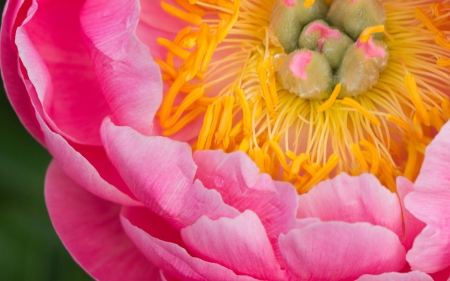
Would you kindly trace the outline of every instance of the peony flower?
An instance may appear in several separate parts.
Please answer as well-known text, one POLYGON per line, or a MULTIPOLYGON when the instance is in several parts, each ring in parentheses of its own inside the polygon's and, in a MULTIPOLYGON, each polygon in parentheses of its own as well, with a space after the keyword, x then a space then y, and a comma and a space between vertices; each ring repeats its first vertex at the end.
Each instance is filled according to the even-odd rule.
POLYGON ((94 278, 100 280, 450 280, 450 154, 450 125, 449 76, 448 1, 349 0, 322 1, 278 0, 209 0, 199 1, 9 0, 4 10, 1 34, 1 67, 7 93, 25 128, 54 155, 46 176, 45 195, 50 217, 61 240, 77 262, 94 278))

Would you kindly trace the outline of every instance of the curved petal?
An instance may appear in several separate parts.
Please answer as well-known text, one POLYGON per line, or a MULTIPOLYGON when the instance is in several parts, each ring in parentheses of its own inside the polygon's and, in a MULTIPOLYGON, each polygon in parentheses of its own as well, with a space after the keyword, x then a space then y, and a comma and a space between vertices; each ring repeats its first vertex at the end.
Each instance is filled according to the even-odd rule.
POLYGON ((143 134, 147 135, 152 133, 153 118, 162 100, 162 82, 160 69, 152 59, 148 48, 138 40, 135 34, 135 30, 139 20, 139 12, 140 8, 138 0, 87 0, 82 7, 80 18, 82 30, 85 35, 90 55, 99 84, 104 97, 112 113, 111 119, 117 124, 129 126, 143 134))
POLYGON ((53 224, 60 238, 75 260, 94 278, 98 280, 160 280, 158 269, 149 262, 139 251, 124 233, 119 220, 120 206, 102 200, 86 191, 68 178, 57 164, 52 161, 47 172, 45 186, 45 195, 47 207, 53 224))
POLYGON ((280 268, 262 223, 254 212, 248 210, 233 219, 223 218, 214 221, 206 217, 202 217, 192 225, 180 230, 183 240, 189 248, 203 258, 223 265, 237 273, 248 275, 258 279, 269 280, 285 280, 285 274, 280 268))
POLYGON ((354 280, 364 274, 378 274, 401 270, 405 263, 405 251, 399 240, 398 236, 388 229, 378 226, 374 226, 367 223, 356 223, 352 224, 341 222, 320 222, 301 229, 294 229, 286 235, 281 235, 279 239, 281 252, 289 270, 302 280, 354 280))
POLYGON ((36 118, 34 109, 31 102, 25 85, 20 74, 20 67, 18 53, 14 37, 16 32, 17 26, 21 24, 25 18, 30 5, 31 1, 12 0, 6 2, 4 9, 0 34, 1 42, 0 69, 7 95, 14 109, 18 115, 20 120, 30 133, 42 144, 44 140, 44 138, 36 118))
POLYGON ((247 210, 251 210, 257 214, 266 229, 268 236, 272 239, 277 240, 280 233, 286 233, 295 226, 295 213, 297 206, 297 194, 294 188, 290 184, 273 181, 268 174, 261 174, 254 162, 244 153, 240 152, 230 153, 225 153, 219 150, 214 151, 196 151, 194 154, 194 160, 198 167, 196 176, 203 182, 206 187, 217 190, 221 195, 225 203, 234 207, 241 212, 247 210))
POLYGON ((377 178, 370 174, 363 174, 357 177, 351 177, 343 173, 334 178, 320 183, 308 193, 299 196, 299 207, 297 213, 297 218, 316 217, 323 221, 366 222, 388 228, 402 238, 402 218, 400 205, 397 196, 381 185, 377 178))
POLYGON ((176 142, 162 137, 150 137, 142 135, 130 128, 115 126, 109 119, 105 119, 102 129, 102 135, 106 152, 124 180, 138 199, 152 211, 170 221, 176 228, 180 229, 195 222, 201 215, 206 215, 212 219, 223 217, 234 217, 239 214, 235 209, 224 204, 218 192, 204 188, 201 182, 193 180, 196 168, 192 158, 191 149, 188 144, 176 142))
POLYGON ((450 150, 447 148, 450 147, 450 122, 447 122, 433 140, 427 147, 425 153, 425 157, 419 174, 414 184, 414 189, 418 191, 435 191, 450 190, 450 150))
POLYGON ((58 131, 68 139, 78 143, 95 145, 100 143, 99 129, 103 118, 110 113, 97 81, 90 56, 83 42, 84 40, 79 21, 79 17, 82 1, 34 0, 27 19, 22 26, 17 29, 16 42, 21 60, 26 70, 26 78, 30 80, 36 91, 45 113, 44 119, 52 125, 52 130, 58 131))
MULTIPOLYGON (((43 131, 48 150, 59 164, 66 174, 80 185, 95 195, 107 200, 124 205, 142 205, 128 195, 121 191, 101 177, 99 173, 98 168, 102 166, 106 168, 111 167, 107 172, 111 174, 115 173, 113 167, 103 163, 95 167, 81 154, 77 151, 62 137, 58 134, 51 131, 41 119, 39 115, 36 115, 43 131)), ((102 148, 92 148, 94 154, 98 154, 102 148)), ((104 155, 104 160, 98 159, 95 161, 109 162, 104 155)), ((98 155, 92 155, 94 159, 98 155)), ((126 189, 125 185, 122 189, 126 189)))
POLYGON ((153 232, 148 232, 142 229, 138 223, 132 221, 126 216, 132 213, 128 211, 123 213, 121 217, 122 224, 125 230, 128 235, 147 258, 154 264, 160 268, 169 275, 182 280, 213 280, 222 281, 245 280, 256 280, 250 277, 236 275, 233 271, 217 264, 208 262, 191 256, 181 247, 176 243, 165 241, 156 237, 152 236, 153 232))
POLYGON ((406 251, 411 250, 414 240, 417 236, 422 230, 425 226, 425 224, 412 215, 410 211, 403 205, 405 205, 404 201, 406 196, 413 191, 413 183, 407 179, 403 177, 398 177, 396 182, 397 184, 397 190, 399 198, 401 203, 403 215, 404 227, 403 240, 404 238, 403 244, 405 247, 406 251))
POLYGON ((432 281, 434 280, 430 276, 425 273, 418 271, 411 271, 413 272, 403 273, 392 272, 390 273, 386 273, 379 275, 364 275, 357 279, 356 281, 432 281))
POLYGON ((412 248, 407 255, 407 259, 413 270, 419 270, 429 273, 433 273, 444 269, 450 265, 450 222, 449 218, 450 210, 450 191, 443 191, 430 193, 428 192, 419 192, 415 191, 407 195, 405 201, 406 208, 417 218, 428 225, 423 230, 416 238, 412 248))

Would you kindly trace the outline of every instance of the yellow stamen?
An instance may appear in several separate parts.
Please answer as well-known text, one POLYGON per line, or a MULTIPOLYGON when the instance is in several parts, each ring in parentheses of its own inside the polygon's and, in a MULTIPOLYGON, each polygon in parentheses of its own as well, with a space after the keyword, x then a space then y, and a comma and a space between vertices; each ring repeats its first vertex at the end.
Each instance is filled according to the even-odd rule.
POLYGON ((436 128, 437 131, 440 131, 444 124, 444 122, 442 119, 440 115, 439 109, 437 107, 433 107, 429 112, 431 125, 436 128))
POLYGON ((355 109, 364 116, 368 119, 375 125, 379 126, 380 125, 380 121, 377 118, 377 117, 372 114, 366 109, 353 99, 346 97, 340 102, 344 105, 355 109))
POLYGON ((363 172, 367 172, 369 169, 367 163, 364 158, 364 156, 363 156, 359 146, 356 144, 352 144, 350 147, 352 152, 353 152, 360 165, 360 167, 363 172))
POLYGON ((331 107, 337 98, 340 92, 341 88, 341 84, 337 84, 334 89, 331 95, 327 101, 317 108, 317 112, 322 112, 331 107))
POLYGON ((180 75, 179 75, 170 88, 163 101, 160 110, 160 124, 163 128, 164 127, 170 115, 171 109, 175 100, 175 99, 184 83, 186 82, 186 78, 189 72, 185 72, 180 75))
POLYGON ((189 23, 196 25, 200 25, 202 22, 202 18, 200 15, 183 11, 165 2, 161 2, 161 6, 163 9, 165 11, 171 15, 189 23))
POLYGON ((377 175, 379 170, 379 157, 377 148, 367 140, 364 139, 360 141, 361 146, 362 146, 369 151, 372 157, 371 158, 371 166, 370 173, 377 175))
POLYGON ((385 28, 384 25, 378 25, 376 26, 368 27, 365 29, 364 29, 359 38, 359 39, 362 43, 366 43, 373 34, 378 33, 385 32, 385 28))
POLYGON ((198 107, 188 113, 184 116, 172 127, 171 127, 163 132, 163 135, 166 136, 172 135, 178 132, 185 127, 185 126, 193 121, 198 118, 201 114, 205 113, 206 109, 205 107, 198 107))
POLYGON ((165 127, 167 128, 172 126, 175 124, 186 109, 193 104, 201 97, 202 97, 205 91, 205 87, 200 87, 202 88, 197 88, 187 95, 187 96, 182 102, 178 108, 175 114, 165 123, 165 127))
POLYGON ((442 66, 445 67, 450 66, 450 59, 446 57, 443 57, 439 58, 436 62, 436 63, 438 66, 442 66))
POLYGON ((302 189, 302 190, 307 191, 311 189, 312 187, 316 185, 332 172, 336 167, 339 161, 339 156, 335 155, 337 154, 332 154, 329 158, 325 166, 320 169, 309 181, 302 189))
POLYGON ((422 100, 422 98, 419 92, 416 81, 414 77, 411 73, 407 73, 405 77, 405 83, 409 94, 411 98, 411 100, 416 108, 421 118, 421 119, 426 126, 430 126, 430 119, 427 111, 422 100))
POLYGON ((304 7, 308 8, 312 6, 315 2, 315 0, 305 0, 304 5, 304 7))
POLYGON ((158 38, 157 41, 158 44, 165 47, 171 52, 177 56, 185 60, 189 57, 190 53, 191 52, 187 51, 176 45, 172 42, 164 38, 158 38))
POLYGON ((411 132, 409 125, 403 120, 400 118, 392 114, 388 114, 386 117, 386 120, 391 122, 402 128, 406 132, 411 132))

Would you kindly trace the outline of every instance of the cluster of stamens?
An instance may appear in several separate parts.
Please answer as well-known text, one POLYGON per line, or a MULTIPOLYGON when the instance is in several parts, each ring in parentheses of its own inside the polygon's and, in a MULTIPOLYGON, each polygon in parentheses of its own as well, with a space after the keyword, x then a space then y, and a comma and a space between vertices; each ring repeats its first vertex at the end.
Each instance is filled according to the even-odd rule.
POLYGON ((428 0, 405 1, 375 0, 337 0, 332 1, 310 0, 175 0, 177 6, 162 2, 163 10, 186 22, 188 26, 180 31, 173 41, 158 37, 158 43, 168 49, 167 59, 156 59, 163 72, 163 79, 170 85, 157 116, 164 135, 173 136, 184 130, 183 136, 190 135, 194 137, 191 144, 193 150, 220 149, 226 152, 244 151, 263 172, 269 174, 275 179, 291 182, 301 194, 322 181, 344 171, 352 176, 367 172, 374 174, 388 189, 395 190, 395 178, 400 175, 414 181, 420 169, 426 147, 450 116, 450 103, 447 96, 450 73, 448 54, 450 49, 449 0, 430 5, 428 0))

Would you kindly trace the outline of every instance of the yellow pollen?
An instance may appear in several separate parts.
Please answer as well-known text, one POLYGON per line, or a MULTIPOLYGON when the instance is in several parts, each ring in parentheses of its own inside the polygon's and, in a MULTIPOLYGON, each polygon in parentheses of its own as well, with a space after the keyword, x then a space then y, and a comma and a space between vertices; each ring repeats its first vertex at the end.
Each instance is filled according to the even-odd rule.
MULTIPOLYGON (((158 38, 157 43, 167 49, 167 57, 155 59, 163 73, 163 80, 170 84, 157 115, 164 136, 170 136, 184 130, 192 130, 194 121, 203 121, 198 137, 191 142, 192 150, 220 149, 229 153, 237 151, 248 154, 263 174, 267 173, 275 179, 292 183, 299 193, 307 192, 319 183, 343 172, 353 175, 368 173, 376 175, 382 184, 391 191, 396 192, 396 177, 403 176, 414 181, 420 170, 426 148, 450 116, 450 102, 448 98, 448 78, 450 74, 450 41, 448 23, 450 16, 450 5, 443 1, 430 4, 428 0, 398 1, 382 0, 387 16, 386 24, 366 28, 358 39, 366 43, 373 34, 382 33, 390 58, 376 85, 358 96, 338 99, 342 87, 338 83, 327 100, 311 100, 300 97, 283 88, 277 80, 277 69, 285 53, 268 25, 274 0, 175 0, 173 5, 164 2, 160 4, 166 12, 186 22, 187 26, 179 31, 174 40, 158 38)), ((313 5, 315 1, 305 0, 305 8, 313 5)))

